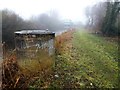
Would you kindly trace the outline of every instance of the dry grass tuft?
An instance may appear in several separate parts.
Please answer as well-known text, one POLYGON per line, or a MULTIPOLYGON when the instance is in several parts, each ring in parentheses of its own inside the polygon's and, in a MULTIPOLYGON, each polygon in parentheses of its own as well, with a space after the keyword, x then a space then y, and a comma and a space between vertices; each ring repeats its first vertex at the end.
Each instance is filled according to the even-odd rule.
POLYGON ((56 53, 59 54, 62 52, 63 48, 65 42, 72 40, 73 36, 73 34, 75 31, 75 29, 74 29, 67 31, 63 33, 61 34, 63 35, 58 35, 56 38, 55 43, 56 53))
MULTIPOLYGON (((3 80, 2 84, 2 88, 6 90, 13 88, 29 88, 32 83, 38 80, 44 80, 48 78, 52 73, 52 69, 54 62, 53 57, 48 55, 46 52, 42 51, 43 52, 38 52, 36 56, 37 57, 35 57, 31 59, 29 59, 17 60, 15 53, 11 55, 7 58, 4 60, 3 65, 3 75, 2 80, 3 80)), ((43 84, 42 88, 43 86, 44 88, 44 85, 47 85, 45 84, 43 84)), ((41 85, 37 85, 39 86, 41 85)), ((41 88, 40 86, 39 89, 40 88, 41 88)))
POLYGON ((13 54, 11 55, 3 61, 2 65, 3 69, 2 74, 2 85, 3 89, 7 88, 5 89, 11 88, 15 86, 16 86, 15 83, 17 79, 16 73, 17 74, 19 70, 19 66, 17 62, 15 54, 13 54))

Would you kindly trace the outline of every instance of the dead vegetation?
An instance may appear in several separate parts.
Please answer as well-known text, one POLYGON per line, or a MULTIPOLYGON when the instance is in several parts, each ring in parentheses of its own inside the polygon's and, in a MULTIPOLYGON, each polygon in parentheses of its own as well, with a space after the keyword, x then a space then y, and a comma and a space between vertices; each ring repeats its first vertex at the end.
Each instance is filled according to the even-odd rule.
MULTIPOLYGON (((6 59, 5 57, 2 65, 3 69, 2 78, 2 88, 5 90, 11 89, 14 88, 20 88, 24 89, 29 88, 54 88, 56 84, 55 83, 57 77, 57 73, 56 68, 55 70, 56 66, 54 59, 57 56, 50 56, 43 50, 39 50, 42 52, 37 52, 37 53, 34 58, 21 58, 21 60, 19 60, 16 56, 16 51, 13 51, 8 57, 8 54, 6 59)), ((72 39, 72 35, 74 31, 75 30, 70 30, 67 32, 63 33, 63 34, 56 37, 55 45, 56 51, 56 55, 57 55, 61 54, 63 50, 64 44, 66 41, 70 41, 72 39)))
POLYGON ((47 55, 45 51, 44 53, 43 50, 41 53, 39 52, 38 51, 39 55, 36 55, 38 56, 32 59, 28 59, 18 60, 16 56, 15 52, 10 55, 9 57, 4 60, 2 66, 3 64, 2 82, 3 80, 2 84, 2 88, 5 90, 7 90, 13 88, 31 88, 29 87, 33 88, 34 84, 35 83, 40 80, 41 81, 45 81, 40 84, 39 82, 37 85, 38 88, 43 88, 48 86, 50 82, 50 80, 48 80, 48 78, 53 76, 51 74, 53 73, 52 70, 54 63, 53 65, 54 60, 53 62, 53 57, 47 55))
POLYGON ((56 54, 60 54, 60 51, 61 53, 64 46, 64 43, 68 41, 72 40, 73 36, 74 35, 72 35, 74 31, 75 33, 75 29, 71 29, 71 30, 65 32, 60 35, 57 36, 55 42, 56 54))
POLYGON ((13 55, 11 55, 3 61, 2 68, 3 68, 2 73, 2 88, 5 89, 15 87, 17 82, 18 82, 18 79, 17 74, 19 70, 19 66, 16 59, 16 56, 12 54, 13 55))

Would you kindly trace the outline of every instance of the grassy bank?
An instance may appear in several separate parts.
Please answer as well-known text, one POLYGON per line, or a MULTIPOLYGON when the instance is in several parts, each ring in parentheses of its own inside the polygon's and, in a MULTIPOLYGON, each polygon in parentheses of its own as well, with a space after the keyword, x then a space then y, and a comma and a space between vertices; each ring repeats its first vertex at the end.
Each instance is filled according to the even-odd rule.
POLYGON ((118 83, 118 61, 117 63, 118 57, 118 47, 117 43, 115 43, 104 40, 104 38, 95 36, 90 34, 84 33, 86 32, 77 32, 76 34, 75 32, 73 43, 76 50, 76 54, 77 54, 79 58, 78 61, 79 65, 78 65, 81 69, 81 71, 83 71, 82 68, 84 68, 84 72, 86 72, 86 76, 91 83, 97 87, 117 87, 118 83))
POLYGON ((74 33, 72 40, 69 40, 65 42, 63 47, 61 51, 63 52, 59 55, 57 55, 56 68, 56 69, 60 71, 57 72, 59 77, 58 80, 56 78, 56 87, 63 87, 82 88, 80 87, 87 88, 95 88, 93 87, 100 88, 110 88, 117 87, 118 85, 118 65, 117 61, 118 57, 118 47, 117 43, 106 41, 103 37, 99 37, 82 31, 78 31, 74 33))

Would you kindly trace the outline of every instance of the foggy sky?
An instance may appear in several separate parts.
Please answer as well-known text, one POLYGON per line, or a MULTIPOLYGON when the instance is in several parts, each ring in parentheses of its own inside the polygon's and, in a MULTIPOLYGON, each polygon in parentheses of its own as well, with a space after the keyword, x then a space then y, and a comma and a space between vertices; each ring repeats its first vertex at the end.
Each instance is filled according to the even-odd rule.
POLYGON ((59 17, 63 19, 70 19, 74 21, 80 21, 84 23, 85 23, 86 18, 84 14, 84 10, 86 6, 91 6, 99 1, 102 1, 100 0, 0 0, 0 9, 6 9, 11 10, 18 14, 23 18, 25 19, 29 19, 32 16, 36 16, 40 14, 45 12, 45 13, 50 11, 53 10, 57 11, 59 13, 59 17))

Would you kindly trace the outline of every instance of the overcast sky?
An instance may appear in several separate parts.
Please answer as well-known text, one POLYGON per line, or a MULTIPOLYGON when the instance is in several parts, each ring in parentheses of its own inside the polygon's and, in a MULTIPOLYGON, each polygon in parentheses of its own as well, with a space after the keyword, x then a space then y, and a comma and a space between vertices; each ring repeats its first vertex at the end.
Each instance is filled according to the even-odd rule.
POLYGON ((45 12, 49 12, 51 10, 55 10, 59 12, 61 18, 66 19, 70 19, 74 21, 80 21, 85 22, 85 19, 84 10, 86 6, 90 6, 98 2, 98 1, 102 1, 100 0, 0 0, 0 9, 4 9, 6 8, 11 10, 18 14, 25 19, 29 19, 32 16, 36 16, 40 14, 45 12))

